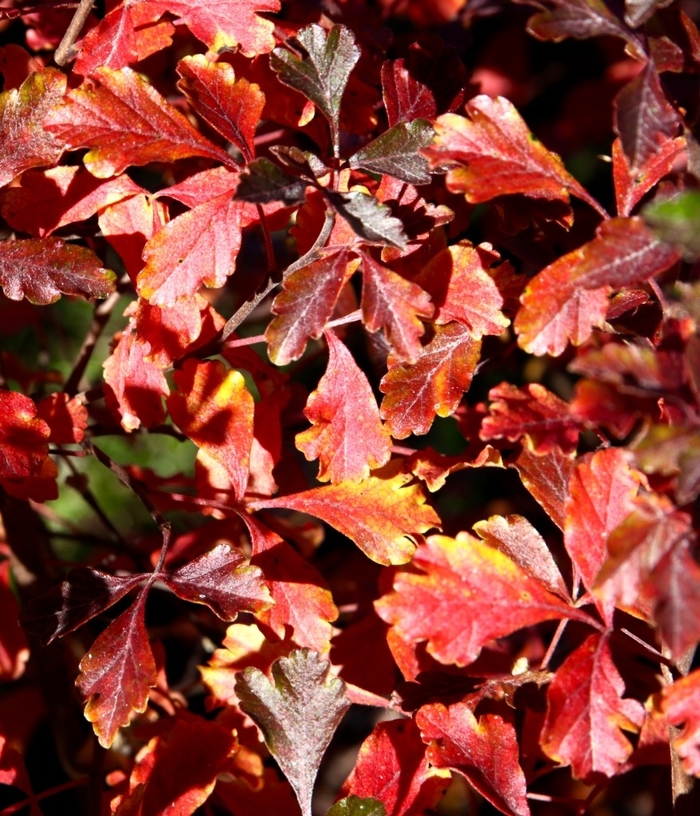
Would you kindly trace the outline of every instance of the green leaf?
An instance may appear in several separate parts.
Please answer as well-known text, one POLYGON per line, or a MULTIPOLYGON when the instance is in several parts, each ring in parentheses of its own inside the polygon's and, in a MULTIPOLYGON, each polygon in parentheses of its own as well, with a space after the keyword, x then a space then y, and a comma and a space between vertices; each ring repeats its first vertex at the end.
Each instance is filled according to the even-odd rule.
POLYGON ((434 129, 426 119, 417 119, 411 122, 400 122, 385 132, 349 159, 352 168, 362 168, 371 172, 389 175, 411 184, 417 185, 430 183, 429 162, 419 151, 430 144, 434 137, 434 129))
POLYGON ((288 206, 304 200, 306 184, 301 180, 286 173, 271 161, 265 158, 259 158, 249 163, 246 172, 242 173, 235 197, 241 200, 254 203, 268 203, 272 201, 281 201, 288 206))
POLYGON ((384 806, 379 800, 372 798, 361 798, 354 795, 351 795, 333 804, 326 816, 386 816, 386 811, 384 806))
POLYGON ((642 210, 642 216, 649 227, 665 242, 676 245, 690 259, 700 257, 700 191, 687 191, 668 199, 651 202, 642 210))
POLYGON ((402 222, 391 214, 389 207, 382 203, 373 196, 362 192, 337 193, 329 191, 324 191, 333 208, 342 216, 357 235, 367 242, 393 246, 401 249, 405 248, 407 241, 402 222))
POLYGON ((299 91, 317 106, 330 123, 336 148, 340 106, 343 93, 347 84, 350 73, 360 57, 360 51, 350 30, 341 25, 334 26, 327 32, 320 26, 313 24, 299 31, 296 37, 287 42, 289 46, 300 51, 301 57, 286 48, 276 48, 271 55, 271 66, 278 74, 283 83, 299 91))
POLYGON ((288 657, 279 658, 272 666, 273 683, 258 669, 250 667, 237 676, 235 688, 241 709, 252 718, 262 731, 268 749, 291 784, 297 796, 303 816, 311 816, 311 800, 314 783, 322 757, 343 715, 349 706, 343 681, 335 677, 329 678, 330 664, 321 658, 319 654, 308 649, 294 650, 288 657))

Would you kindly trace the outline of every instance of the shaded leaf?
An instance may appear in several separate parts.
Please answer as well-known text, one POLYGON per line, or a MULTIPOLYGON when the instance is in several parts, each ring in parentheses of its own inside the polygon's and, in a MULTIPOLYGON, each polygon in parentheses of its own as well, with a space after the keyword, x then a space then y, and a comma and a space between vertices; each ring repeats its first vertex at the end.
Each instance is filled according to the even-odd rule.
POLYGON ((294 789, 304 816, 311 816, 311 798, 317 771, 324 753, 343 715, 349 706, 343 681, 329 676, 330 664, 308 649, 293 651, 289 657, 277 659, 272 667, 272 684, 259 669, 249 668, 238 675, 235 687, 241 709, 253 719, 262 731, 268 748, 294 789))
POLYGON ((391 246, 401 249, 405 249, 407 241, 402 222, 391 214, 390 208, 373 196, 363 192, 355 191, 344 193, 325 191, 325 195, 335 209, 344 219, 360 239, 369 243, 391 246))
POLYGON ((360 483, 345 483, 324 486, 288 496, 250 503, 251 508, 258 509, 278 507, 298 510, 320 518, 355 542, 369 558, 381 564, 400 564, 409 562, 416 548, 412 537, 440 524, 439 519, 432 508, 425 504, 425 497, 419 485, 409 483, 413 475, 400 472, 390 464, 360 483))
POLYGON ((419 338, 424 332, 424 326, 419 318, 432 316, 434 309, 428 294, 420 286, 405 279, 366 253, 362 253, 363 280, 361 308, 365 326, 371 333, 383 329, 397 359, 411 363, 415 363, 421 353, 419 338))
POLYGON ((42 305, 56 302, 62 294, 104 298, 115 290, 116 275, 110 270, 103 268, 98 257, 90 249, 66 243, 58 238, 50 237, 42 239, 8 240, 0 242, 0 283, 6 296, 12 300, 20 300, 24 297, 32 303, 42 305))
MULTIPOLYGON (((9 560, 0 561, 0 619, 5 622, 0 637, 0 681, 7 683, 21 677, 24 673, 27 662, 30 656, 30 647, 25 631, 18 624, 20 609, 13 590, 15 578, 11 571, 9 560)), ((10 755, 3 756, 4 750, 0 739, 0 784, 16 784, 25 768, 15 767, 11 771, 9 767, 15 763, 10 755)))
POLYGON ((351 795, 335 803, 328 812, 326 816, 386 816, 386 811, 383 804, 377 800, 372 798, 360 798, 354 795, 351 795))
POLYGON ((0 141, 5 145, 12 145, 11 149, 5 148, 0 155, 0 186, 6 185, 22 172, 30 168, 56 164, 64 150, 62 142, 44 128, 43 123, 45 117, 64 95, 66 87, 66 76, 61 72, 50 67, 31 73, 18 89, 10 89, 0 95, 0 141))
POLYGON ((181 77, 178 86, 184 93, 193 109, 226 139, 240 150, 246 162, 250 162, 255 154, 254 136, 266 100, 258 85, 241 78, 237 80, 232 66, 224 62, 211 62, 203 55, 187 56, 178 63, 177 70, 181 77))
POLYGON ((257 618, 270 627, 282 639, 288 627, 292 627, 292 637, 299 646, 310 648, 322 654, 328 651, 333 628, 329 624, 337 619, 338 612, 326 583, 319 572, 278 535, 263 525, 253 516, 247 514, 242 517, 250 532, 253 554, 250 562, 261 569, 274 601, 273 607, 257 612, 257 618))
POLYGON ((104 630, 80 663, 80 675, 75 683, 86 701, 85 716, 91 722, 100 743, 105 749, 110 747, 120 727, 128 723, 132 711, 143 712, 146 708, 150 688, 156 684, 157 678, 156 667, 144 621, 145 593, 141 593, 136 601, 104 630))
POLYGON ((341 101, 350 73, 360 56, 360 49, 356 46, 353 33, 345 26, 335 25, 328 31, 315 24, 300 30, 287 45, 300 51, 301 57, 286 48, 275 48, 270 59, 271 65, 283 83, 301 92, 316 105, 330 123, 333 131, 337 133, 341 101))
POLYGON ((432 125, 426 119, 416 119, 411 122, 400 122, 386 131, 351 157, 349 161, 351 167, 359 167, 374 173, 390 175, 413 185, 428 184, 431 178, 428 168, 428 161, 419 151, 431 143, 434 133, 432 125))
POLYGON ((354 769, 341 788, 340 794, 348 797, 371 798, 380 802, 387 816, 420 816, 434 807, 442 797, 450 782, 450 775, 446 771, 431 766, 426 755, 426 747, 413 720, 401 719, 378 723, 361 746, 354 769))
POLYGON ((577 421, 572 417, 567 403, 538 383, 534 383, 518 388, 508 383, 503 383, 489 391, 489 416, 484 418, 479 435, 482 440, 505 439, 514 443, 526 435, 533 450, 540 455, 548 454, 556 447, 567 453, 574 452, 578 443, 579 429, 577 421))
POLYGON ((684 769, 687 773, 696 776, 700 776, 700 668, 684 677, 679 678, 671 685, 663 689, 662 707, 672 725, 684 727, 681 733, 674 741, 673 747, 682 761, 684 769))
POLYGON ((49 644, 55 639, 75 630, 98 614, 112 606, 148 577, 144 574, 136 574, 129 576, 114 576, 88 567, 76 567, 70 571, 62 583, 45 594, 34 599, 22 617, 21 622, 26 629, 40 638, 44 644, 49 644))
POLYGON ((381 75, 383 100, 389 123, 392 127, 401 122, 411 122, 418 119, 433 118, 437 115, 437 110, 434 97, 430 89, 410 72, 403 58, 391 61, 387 60, 382 64, 381 75))
POLYGON ((187 359, 180 370, 175 372, 174 377, 178 390, 173 392, 167 399, 168 410, 174 422, 198 447, 204 450, 225 468, 234 489, 236 498, 241 498, 247 486, 250 456, 253 437, 253 420, 254 406, 253 399, 246 387, 244 377, 236 370, 227 370, 221 361, 209 362, 200 362, 194 359, 187 359))
MULTIPOLYGON (((12 786, 21 790, 28 798, 32 799, 32 788, 22 755, 19 751, 12 747, 5 735, 0 735, 0 784, 12 786)), ((42 812, 38 804, 34 800, 30 805, 30 816, 42 816, 42 812)))
POLYGON ((655 569, 646 591, 654 605, 653 617, 658 627, 662 641, 679 666, 690 650, 694 650, 700 638, 700 568, 692 553, 691 541, 685 540, 666 555, 655 569))
POLYGON ((206 605, 222 620, 234 621, 240 611, 258 612, 271 605, 270 595, 262 579, 262 573, 258 567, 245 564, 246 560, 241 551, 221 542, 213 549, 174 571, 159 573, 159 578, 179 597, 185 600, 206 605))
POLYGON ((491 516, 488 520, 477 522, 472 529, 489 545, 501 551, 551 592, 566 600, 570 600, 570 594, 552 554, 544 539, 532 524, 524 516, 510 515, 505 517, 501 516, 491 516))
POLYGON ((469 101, 466 108, 470 118, 451 113, 440 116, 436 122, 436 135, 433 145, 424 150, 432 169, 448 166, 447 187, 451 192, 464 193, 470 203, 485 202, 502 195, 522 194, 527 196, 568 203, 571 193, 600 211, 600 206, 566 170, 560 158, 542 145, 530 132, 513 104, 503 97, 492 98, 485 95, 480 95, 469 101))
POLYGON ((240 183, 236 191, 236 199, 256 203, 267 203, 271 201, 280 201, 287 205, 298 203, 304 200, 306 192, 306 182, 296 176, 288 174, 267 158, 258 158, 249 163, 245 171, 241 174, 240 183))
POLYGON ((50 428, 44 420, 37 416, 37 409, 33 400, 22 394, 0 388, 0 478, 18 480, 37 475, 48 455, 48 443, 50 436, 50 428))
POLYGON ((368 380, 347 349, 331 330, 325 332, 329 355, 327 369, 316 389, 309 396, 303 413, 313 426, 295 436, 295 445, 311 461, 319 458, 319 471, 317 477, 319 481, 330 481, 334 484, 345 481, 357 481, 367 478, 371 470, 385 465, 390 456, 391 438, 381 421, 375 398, 368 380))
POLYGON ((587 617, 548 591, 540 581, 530 575, 506 555, 467 533, 459 533, 456 539, 435 535, 429 537, 426 545, 416 551, 412 564, 415 569, 396 573, 393 586, 394 591, 374 603, 378 613, 384 620, 393 625, 400 638, 408 644, 427 640, 427 651, 441 663, 465 666, 473 662, 485 644, 491 639, 508 635, 521 628, 546 620, 568 618, 586 621, 587 617))
POLYGON ((233 162, 227 153, 210 142, 191 125, 184 115, 171 105, 150 85, 129 67, 117 71, 106 68, 98 68, 93 75, 98 85, 89 82, 69 92, 62 104, 54 107, 43 123, 47 130, 65 141, 69 149, 84 147, 90 148, 83 160, 89 171, 99 178, 108 178, 119 174, 132 165, 141 165, 156 161, 170 161, 195 156, 203 156, 227 165, 233 162))
POLYGON ((608 294, 612 288, 622 288, 648 279, 672 266, 679 259, 676 250, 654 237, 640 218, 616 218, 602 223, 595 238, 578 249, 563 256, 542 270, 527 286, 521 300, 522 306, 514 322, 519 345, 531 354, 560 356, 569 341, 578 346, 591 335, 593 327, 603 325, 608 307, 608 294))
POLYGON ((654 64, 650 60, 637 76, 623 87, 615 99, 615 130, 618 134, 632 174, 637 174, 650 160, 657 156, 663 145, 677 135, 681 120, 679 114, 668 101, 661 85, 659 76, 654 64))
POLYGON ((436 326, 433 338, 428 345, 423 347, 415 363, 402 363, 393 355, 389 357, 387 374, 381 379, 380 388, 385 395, 381 405, 381 415, 394 438, 402 439, 412 434, 424 434, 428 432, 436 415, 442 417, 450 416, 457 408, 464 394, 469 388, 480 357, 481 342, 473 339, 470 330, 456 321, 443 326, 436 326))
POLYGON ((478 792, 501 812, 513 816, 529 816, 530 812, 526 797, 526 780, 519 763, 519 747, 514 727, 497 714, 484 714, 477 720, 473 712, 466 703, 458 703, 447 708, 439 703, 424 706, 416 713, 416 721, 424 741, 429 742, 428 755, 431 764, 439 768, 449 768, 465 776, 478 792))
POLYGON ((324 255, 285 278, 282 291, 274 300, 272 310, 275 315, 265 331, 270 359, 277 365, 284 365, 301 357, 310 338, 316 339, 321 336, 326 324, 331 318, 341 290, 359 263, 346 248, 324 255))
POLYGON ((591 635, 575 652, 569 656, 557 671, 547 691, 547 713, 540 740, 543 751, 556 762, 571 766, 574 778, 591 781, 598 773, 608 777, 615 775, 632 752, 632 746, 621 730, 637 732, 644 719, 644 708, 637 700, 622 698, 625 688, 623 680, 613 662, 609 646, 609 635, 591 635))

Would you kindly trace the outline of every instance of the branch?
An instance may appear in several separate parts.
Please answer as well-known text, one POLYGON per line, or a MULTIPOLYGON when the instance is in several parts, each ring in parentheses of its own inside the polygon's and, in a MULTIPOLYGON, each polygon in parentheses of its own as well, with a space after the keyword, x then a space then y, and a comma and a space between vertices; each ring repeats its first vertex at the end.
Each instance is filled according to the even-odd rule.
POLYGON ((61 67, 76 54, 73 47, 93 7, 93 0, 80 0, 80 3, 54 55, 54 59, 56 64, 61 67))

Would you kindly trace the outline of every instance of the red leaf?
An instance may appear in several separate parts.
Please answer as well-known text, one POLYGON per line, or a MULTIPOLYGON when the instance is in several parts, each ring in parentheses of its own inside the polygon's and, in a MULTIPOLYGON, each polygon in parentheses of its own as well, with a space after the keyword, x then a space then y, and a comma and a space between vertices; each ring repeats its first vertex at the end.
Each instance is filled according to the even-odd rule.
POLYGON ((426 85, 412 75, 405 64, 404 58, 384 62, 381 69, 382 93, 388 121, 390 127, 402 121, 409 122, 420 118, 433 119, 437 114, 435 100, 431 91, 426 85))
POLYGON ((332 631, 330 623, 338 618, 338 610, 324 580, 315 568, 301 557, 292 547, 250 515, 244 515, 243 518, 250 532, 253 554, 250 563, 260 567, 274 601, 272 608, 257 613, 257 618, 270 627, 278 637, 284 638, 287 627, 291 627, 293 640, 300 646, 310 648, 321 653, 327 652, 332 631))
POLYGON ((469 388, 480 357, 481 342, 474 339, 470 330, 460 323, 453 322, 443 326, 436 326, 433 339, 423 347, 415 363, 401 363, 393 354, 389 357, 387 373, 380 382, 380 388, 385 395, 381 407, 381 415, 394 438, 402 439, 412 434, 424 434, 428 432, 436 415, 442 417, 450 416, 457 408, 464 394, 469 388))
POLYGON ((44 121, 45 128, 65 141, 70 150, 86 146, 89 150, 83 160, 89 171, 100 179, 118 175, 131 165, 143 165, 155 161, 171 161, 193 156, 205 156, 227 165, 233 162, 227 153, 214 145, 197 131, 187 119, 138 74, 128 68, 115 71, 109 68, 98 68, 93 75, 98 85, 90 81, 69 92, 61 105, 54 107, 44 121))
POLYGON ((177 69, 181 77, 178 86, 187 97, 193 109, 224 137, 241 151, 246 162, 250 162, 255 154, 254 136, 265 104, 265 98, 258 85, 249 82, 244 77, 236 80, 233 68, 227 63, 210 62, 203 54, 184 58, 179 63, 177 69))
POLYGON ((225 621, 234 621, 240 611, 259 612, 271 604, 270 595, 262 580, 261 570, 256 566, 246 565, 244 556, 241 551, 221 542, 213 549, 174 571, 160 573, 159 578, 170 587, 177 596, 185 600, 206 605, 220 618, 225 621))
POLYGON ((488 545, 497 549, 505 554, 532 577, 539 581, 546 588, 566 601, 570 601, 570 594, 554 558, 544 539, 525 517, 517 515, 493 516, 486 521, 481 521, 474 525, 473 529, 488 545))
POLYGON ((145 592, 131 606, 107 627, 80 662, 81 673, 76 683, 80 692, 87 700, 85 716, 91 722, 101 745, 106 748, 110 747, 120 727, 128 723, 132 710, 142 713, 146 709, 149 691, 157 682, 156 666, 144 621, 145 592))
POLYGON ((309 461, 320 459, 317 478, 321 481, 330 481, 334 484, 345 481, 357 481, 368 478, 370 470, 383 466, 389 460, 391 440, 388 431, 383 427, 376 402, 369 382, 347 349, 332 331, 326 331, 325 337, 328 344, 329 358, 326 372, 319 382, 316 390, 310 394, 303 413, 313 426, 296 435, 295 443, 309 461))
POLYGON ((339 797, 354 795, 361 798, 374 798, 383 803, 387 816, 420 816, 435 807, 449 785, 450 776, 448 772, 431 766, 426 755, 426 747, 413 720, 393 720, 388 722, 380 722, 361 746, 354 769, 340 790, 339 797))
POLYGON ((623 87, 617 96, 614 104, 615 112, 615 130, 619 137, 632 174, 636 175, 664 149, 665 144, 677 135, 681 119, 679 114, 668 101, 661 85, 659 76, 653 62, 649 61, 633 80, 623 87))
POLYGON ((57 301, 62 294, 101 298, 107 297, 114 289, 116 275, 110 270, 103 268, 98 257, 90 249, 69 244, 58 238, 7 240, 0 243, 0 283, 6 296, 13 300, 21 300, 24 296, 33 304, 44 305, 57 301))
POLYGON ((458 703, 447 708, 440 703, 423 706, 416 714, 416 722, 421 730, 422 739, 426 742, 430 741, 427 755, 431 765, 440 768, 449 768, 465 776, 478 792, 500 811, 511 816, 529 816, 530 811, 526 798, 526 780, 519 763, 519 749, 514 727, 497 714, 484 714, 477 720, 473 712, 466 703, 458 703))
POLYGON ((671 685, 664 688, 662 706, 671 724, 677 726, 684 726, 681 734, 674 740, 673 745, 676 752, 681 759, 686 773, 696 776, 700 776, 700 670, 697 670, 677 680, 671 685))
POLYGON ((277 13, 280 9, 280 0, 207 0, 201 3, 193 4, 184 0, 149 0, 148 5, 176 16, 188 27, 194 36, 206 44, 211 51, 217 53, 238 48, 244 56, 251 57, 271 51, 275 44, 273 36, 274 23, 260 16, 260 13, 277 13))
POLYGON ((0 141, 7 145, 11 144, 13 149, 4 149, 0 155, 0 186, 6 185, 22 172, 30 168, 56 164, 63 151, 63 144, 43 127, 43 121, 46 115, 62 98, 66 88, 66 76, 61 72, 50 67, 30 74, 19 89, 11 89, 0 95, 0 141))
POLYGON ((46 422, 37 416, 37 407, 30 398, 18 393, 0 389, 0 478, 4 479, 19 480, 38 475, 48 455, 48 441, 50 437, 50 429, 46 422))
POLYGON ((168 410, 173 420, 190 439, 225 468, 230 478, 237 498, 242 498, 247 485, 250 455, 253 436, 253 399, 246 387, 244 378, 239 372, 227 369, 222 362, 202 362, 187 358, 181 370, 175 371, 174 378, 178 389, 167 398, 168 410))
POLYGON ((236 739, 227 727, 181 712, 167 737, 155 737, 140 751, 131 774, 129 795, 122 798, 115 812, 116 816, 143 816, 166 813, 170 816, 190 816, 209 798, 220 774, 229 770, 230 757, 236 746, 236 739))
POLYGON ((459 533, 456 539, 436 535, 428 537, 427 544, 416 551, 412 566, 421 570, 397 572, 393 585, 394 591, 375 603, 379 616, 394 626, 399 637, 408 644, 427 640, 427 652, 444 664, 468 665, 476 660, 483 646, 491 639, 506 636, 523 627, 547 620, 565 618, 587 621, 587 617, 548 591, 540 581, 532 577, 506 555, 467 533, 459 533))
POLYGON ((135 323, 132 319, 125 329, 114 352, 103 364, 105 397, 108 405, 118 417, 123 428, 128 431, 136 430, 142 424, 149 427, 161 424, 166 419, 161 397, 166 397, 170 390, 161 366, 150 360, 150 344, 139 341, 135 331, 135 323))
POLYGON ((445 165, 451 166, 447 174, 447 186, 451 192, 464 193, 470 203, 485 202, 502 195, 520 194, 568 203, 570 193, 587 202, 600 212, 602 208, 565 169, 562 160, 533 137, 513 104, 504 98, 479 95, 468 102, 466 108, 469 119, 456 114, 445 114, 436 120, 436 137, 433 145, 423 151, 434 169, 445 165))
POLYGON ((82 441, 87 424, 88 414, 83 402, 77 397, 70 398, 66 393, 54 393, 40 401, 37 406, 37 415, 46 422, 50 429, 49 441, 58 444, 78 443, 82 441))
POLYGON ((517 471, 524 486, 543 508, 558 527, 563 531, 565 524, 565 504, 568 498, 570 477, 574 463, 572 457, 564 454, 559 448, 555 448, 545 457, 539 456, 525 446, 513 464, 517 471))
POLYGON ((421 350, 419 338, 425 332, 419 317, 429 317, 433 314, 434 308, 427 293, 419 286, 406 280, 366 253, 362 253, 363 276, 362 299, 361 305, 364 324, 370 332, 375 332, 382 328, 398 359, 413 363, 419 358, 421 350))
POLYGON ((521 299, 522 307, 515 320, 515 324, 519 345, 530 353, 560 355, 565 349, 568 341, 578 346, 590 336, 593 327, 603 325, 608 305, 607 296, 611 288, 619 289, 648 279, 672 266, 680 257, 675 249, 654 237, 639 218, 617 218, 602 223, 595 239, 576 250, 563 256, 540 272, 527 287, 521 299))
POLYGON ((622 148, 620 140, 616 138, 612 147, 613 173, 617 210, 619 216, 628 216, 646 193, 650 190, 665 176, 670 174, 683 157, 686 150, 686 140, 683 136, 672 139, 665 139, 656 151, 650 154, 645 162, 636 172, 632 170, 622 148))
MULTIPOLYGON (((32 797, 32 790, 30 780, 21 753, 11 746, 4 735, 0 735, 0 784, 15 787, 22 791, 28 797, 32 797)), ((41 816, 42 812, 37 803, 33 801, 30 807, 30 816, 41 816)))
POLYGON ((250 503, 252 510, 278 507, 303 511, 326 521, 357 544, 369 558, 381 564, 400 564, 409 562, 417 546, 411 537, 439 525, 439 520, 433 509, 424 504, 425 498, 419 485, 406 485, 412 478, 411 474, 400 473, 391 464, 360 483, 345 482, 335 485, 330 485, 287 496, 250 503))
POLYGON ((632 752, 632 747, 621 729, 637 733, 644 719, 644 708, 637 700, 623 699, 624 683, 613 662, 607 635, 591 635, 575 652, 570 655, 556 673, 547 693, 547 713, 540 741, 544 752, 558 763, 571 766, 575 778, 590 782, 599 774, 609 777, 615 775, 632 752))
POLYGON ((342 288, 359 263, 348 250, 344 249, 324 255, 289 275, 283 282, 283 290, 275 299, 271 310, 276 316, 269 324, 265 333, 270 358, 276 365, 285 365, 302 356, 309 338, 319 339, 331 317, 342 288))
POLYGON ((21 186, 10 188, 4 194, 2 205, 2 215, 14 229, 39 237, 44 237, 64 225, 85 221, 100 210, 129 196, 144 192, 126 174, 107 181, 100 181, 82 168, 62 166, 43 171, 29 170, 21 177, 21 186))
POLYGON ((488 398, 492 401, 489 407, 490 416, 484 418, 479 435, 482 440, 505 439, 513 443, 526 436, 533 451, 541 456, 550 452, 556 447, 565 453, 574 451, 578 443, 579 430, 578 424, 571 416, 568 404, 539 384, 533 383, 520 389, 507 383, 503 383, 490 390, 488 398))

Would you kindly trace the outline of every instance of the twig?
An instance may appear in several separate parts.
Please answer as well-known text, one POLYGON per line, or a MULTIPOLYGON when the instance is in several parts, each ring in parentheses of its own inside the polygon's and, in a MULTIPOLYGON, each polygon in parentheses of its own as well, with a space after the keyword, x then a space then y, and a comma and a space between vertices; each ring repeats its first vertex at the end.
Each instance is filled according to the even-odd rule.
POLYGON ((34 794, 5 808, 0 812, 0 816, 10 816, 29 806, 49 797, 70 789, 82 786, 88 783, 88 776, 77 779, 68 781, 62 784, 37 794, 34 794))
POLYGON ((80 0, 79 5, 54 55, 55 63, 60 66, 65 65, 75 54, 73 47, 93 7, 93 0, 80 0))

